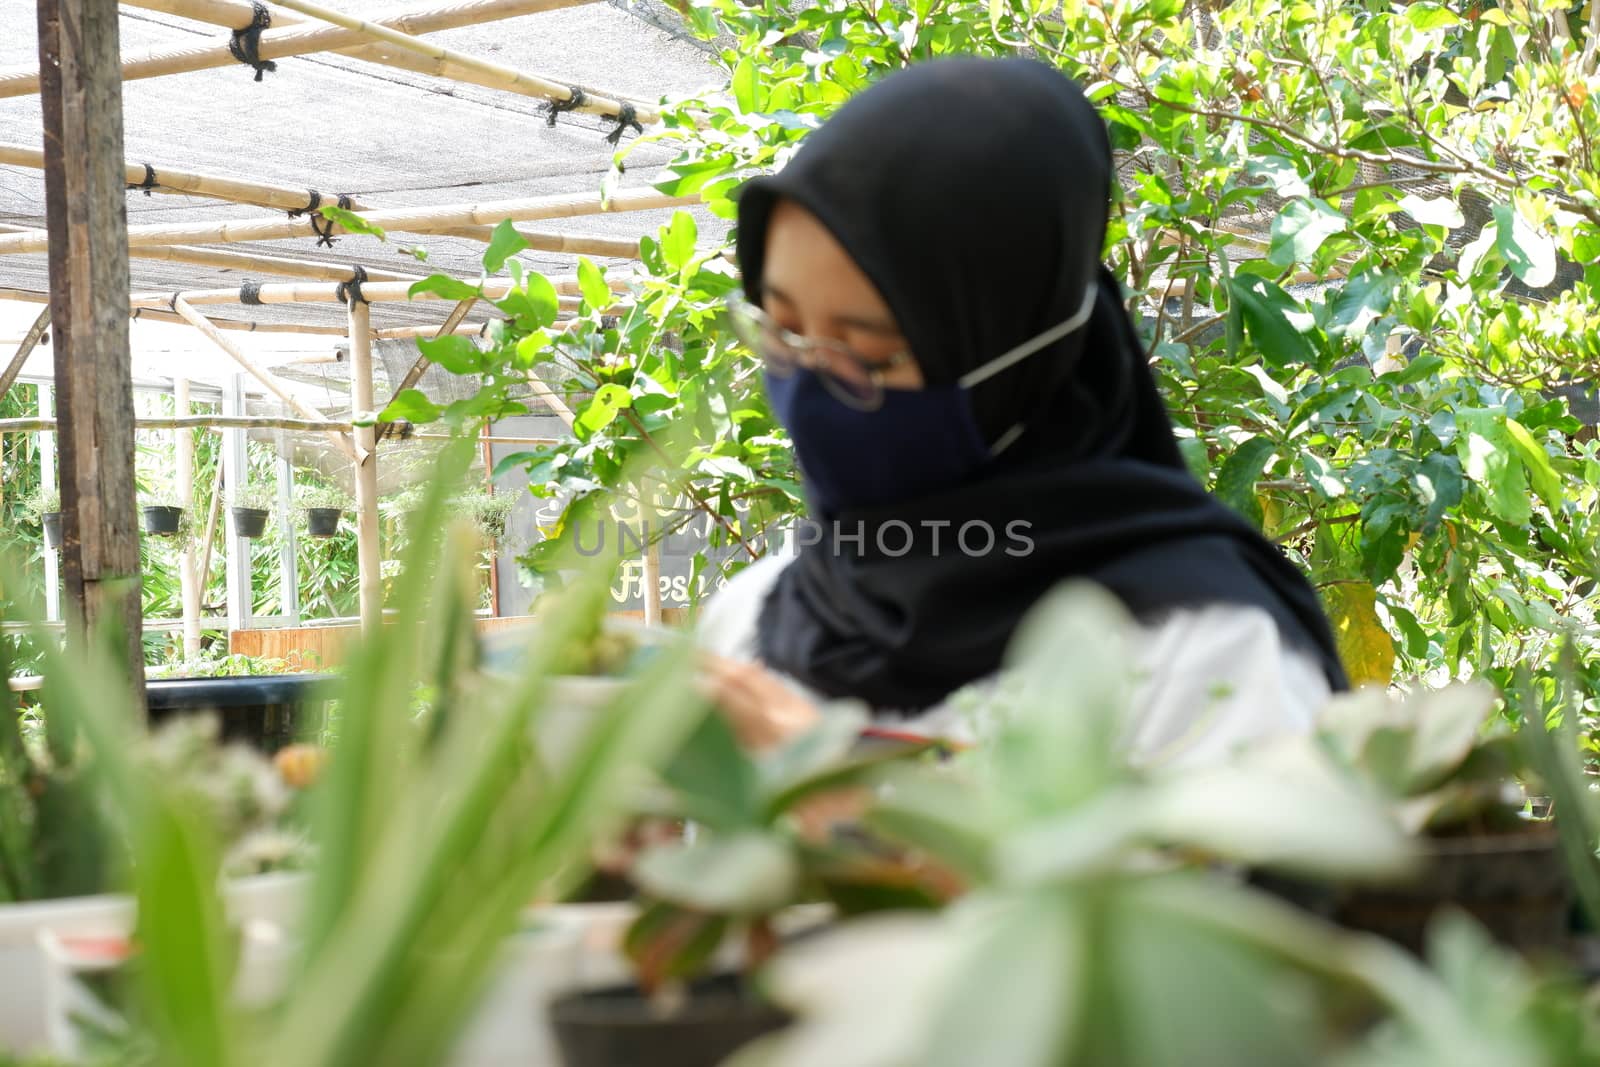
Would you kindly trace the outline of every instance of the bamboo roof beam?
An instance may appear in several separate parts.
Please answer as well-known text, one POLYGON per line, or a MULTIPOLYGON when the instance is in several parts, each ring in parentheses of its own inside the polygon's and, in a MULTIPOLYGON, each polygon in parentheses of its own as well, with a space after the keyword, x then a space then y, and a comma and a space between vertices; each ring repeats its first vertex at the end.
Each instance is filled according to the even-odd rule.
MULTIPOLYGON (((303 432, 332 431, 349 431, 352 427, 352 422, 339 420, 291 418, 271 416, 228 416, 216 414, 199 414, 179 417, 171 416, 141 417, 136 420, 136 428, 140 430, 229 429, 278 429, 303 432)), ((0 433, 33 432, 55 432, 57 423, 55 418, 13 418, 0 420, 0 433)))
MULTIPOLYGON (((181 296, 173 297, 171 308, 231 357, 240 367, 264 386, 290 409, 306 420, 319 421, 322 417, 285 390, 274 377, 267 373, 230 341, 181 296)), ((354 463, 361 462, 349 434, 329 429, 327 434, 337 448, 354 463)))
MULTIPOLYGON (((504 220, 522 222, 661 209, 699 205, 699 196, 671 196, 647 187, 620 191, 603 200, 599 192, 582 193, 415 208, 394 208, 361 212, 361 218, 385 230, 416 233, 436 233, 466 226, 493 226, 504 220)), ((129 248, 179 244, 221 244, 318 236, 309 218, 231 220, 219 223, 128 226, 129 248)), ((0 255, 44 252, 48 245, 42 233, 0 234, 0 255)), ((348 232, 332 223, 334 234, 348 232)))
POLYGON ((0 399, 7 393, 33 350, 48 332, 51 316, 51 308, 47 305, 40 313, 21 341, 11 360, 4 369, 0 371, 0 399))
POLYGON ((366 21, 307 0, 273 0, 276 5, 346 29, 438 63, 438 75, 559 103, 567 110, 620 118, 623 122, 654 123, 659 118, 654 110, 598 94, 575 91, 569 85, 441 46, 383 24, 366 21))
MULTIPOLYGON (((442 77, 496 89, 504 88, 500 79, 460 67, 451 68, 443 61, 381 43, 370 44, 338 50, 337 54, 436 77, 442 77)), ((124 5, 159 11, 224 27, 231 30, 250 25, 254 17, 252 5, 234 0, 123 0, 124 5)), ((302 25, 307 21, 293 11, 277 10, 273 12, 272 25, 279 27, 302 25)))
MULTIPOLYGON (((345 303, 347 296, 339 292, 340 286, 329 284, 272 283, 253 288, 251 296, 263 304, 300 303, 345 303)), ((153 293, 133 294, 130 306, 149 308, 171 307, 174 300, 196 306, 237 303, 242 299, 239 287, 171 293, 153 293)), ((409 294, 412 282, 365 282, 360 287, 361 298, 369 303, 404 302, 413 299, 409 294)), ((490 279, 481 285, 485 299, 501 299, 511 291, 513 284, 509 279, 490 279)), ((548 278, 559 294, 576 295, 581 291, 575 275, 562 275, 548 278)), ((613 292, 626 292, 626 282, 618 278, 609 282, 613 292)), ((415 299, 442 299, 431 293, 419 293, 415 299)))
MULTIPOLYGON (((317 324, 271 323, 245 321, 230 319, 211 319, 212 324, 223 330, 239 332, 280 333, 340 336, 345 336, 347 331, 342 327, 317 324)), ((183 323, 187 321, 166 308, 163 302, 163 309, 133 308, 131 318, 142 321, 147 320, 164 322, 183 323)), ((48 293, 9 288, 0 288, 0 299, 33 304, 48 304, 48 293)))
MULTIPOLYGON (((531 231, 518 228, 517 232, 527 243, 531 250, 555 253, 580 254, 622 259, 638 259, 640 242, 636 239, 622 239, 585 235, 572 235, 531 231)), ((466 226, 437 231, 439 235, 460 237, 487 242, 493 234, 493 226, 466 226)))
MULTIPOLYGON (((147 173, 146 163, 129 160, 124 163, 126 185, 143 187, 149 178, 155 182, 148 186, 152 192, 175 195, 191 195, 287 211, 303 211, 310 208, 313 199, 310 187, 299 188, 245 180, 221 175, 150 165, 147 173)), ((43 167, 42 149, 14 142, 0 142, 0 164, 39 169, 43 167)), ((330 194, 323 198, 330 203, 336 202, 336 195, 330 194)), ((364 207, 356 200, 351 200, 352 210, 364 207)))
MULTIPOLYGON (((460 0, 390 15, 379 21, 382 26, 416 35, 590 3, 596 0, 460 0)), ((329 51, 341 51, 370 45, 370 39, 357 32, 340 26, 309 25, 262 32, 257 55, 264 61, 329 51)), ((127 81, 229 66, 238 63, 226 43, 151 52, 122 63, 122 81, 127 81)), ((33 95, 39 91, 38 67, 13 67, 0 70, 0 98, 33 95)))

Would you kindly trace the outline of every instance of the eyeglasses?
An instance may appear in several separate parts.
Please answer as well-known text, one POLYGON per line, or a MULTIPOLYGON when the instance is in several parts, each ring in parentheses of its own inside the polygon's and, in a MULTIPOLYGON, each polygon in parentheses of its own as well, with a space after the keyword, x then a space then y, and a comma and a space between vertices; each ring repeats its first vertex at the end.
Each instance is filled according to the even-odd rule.
POLYGON ((884 397, 883 375, 888 369, 905 364, 911 359, 910 351, 902 350, 884 359, 871 360, 842 342, 824 338, 808 338, 778 326, 764 310, 743 297, 736 296, 727 300, 734 334, 761 357, 769 373, 788 378, 800 367, 811 370, 836 399, 858 410, 871 411, 881 407, 884 397))

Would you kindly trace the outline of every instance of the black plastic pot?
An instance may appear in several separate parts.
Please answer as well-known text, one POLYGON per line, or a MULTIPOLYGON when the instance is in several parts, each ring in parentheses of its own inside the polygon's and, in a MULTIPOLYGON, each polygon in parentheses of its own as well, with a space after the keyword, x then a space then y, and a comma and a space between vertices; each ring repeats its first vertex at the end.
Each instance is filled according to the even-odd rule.
POLYGON ((315 537, 331 537, 337 535, 342 510, 337 508, 306 508, 308 535, 315 537))
POLYGON ((53 550, 59 549, 62 537, 62 513, 58 511, 43 513, 41 518, 46 547, 53 550))
POLYGON ((231 512, 236 535, 253 540, 264 535, 269 512, 265 509, 242 507, 232 507, 231 512))
POLYGON ((1468 912, 1505 946, 1524 952, 1560 951, 1570 943, 1572 899, 1570 884, 1555 831, 1543 825, 1529 831, 1453 838, 1428 838, 1421 842, 1425 865, 1408 884, 1383 887, 1322 887, 1274 876, 1257 875, 1256 884, 1346 928, 1377 934, 1420 954, 1424 950, 1427 928, 1435 913, 1447 904, 1468 912))
POLYGON ((190 714, 211 713, 219 715, 223 740, 239 741, 270 753, 302 738, 307 731, 321 725, 332 675, 290 675, 151 680, 146 685, 146 702, 151 722, 190 714))
POLYGON ((648 1064, 652 1067, 716 1067, 741 1047, 788 1024, 790 1016, 757 997, 738 976, 726 975, 694 983, 681 1007, 663 1017, 635 986, 613 987, 565 995, 549 1004, 549 1018, 565 1067, 616 1067, 648 1064))
POLYGON ((180 526, 183 512, 182 508, 170 506, 148 506, 143 509, 144 525, 146 533, 158 536, 170 536, 178 533, 180 526))

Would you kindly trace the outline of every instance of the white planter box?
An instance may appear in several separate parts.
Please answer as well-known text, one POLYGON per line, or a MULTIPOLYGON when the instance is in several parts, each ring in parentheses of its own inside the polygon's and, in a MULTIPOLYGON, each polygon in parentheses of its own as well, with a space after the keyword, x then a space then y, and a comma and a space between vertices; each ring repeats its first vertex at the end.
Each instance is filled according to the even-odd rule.
MULTIPOLYGON (((134 913, 131 897, 105 895, 0 906, 0 1049, 17 1053, 48 1050, 50 1037, 46 995, 46 966, 39 939, 46 929, 65 937, 126 937, 132 928, 134 913)), ((241 923, 254 920, 283 924, 298 917, 300 892, 306 877, 301 874, 270 874, 237 881, 229 885, 224 896, 231 916, 241 923)))

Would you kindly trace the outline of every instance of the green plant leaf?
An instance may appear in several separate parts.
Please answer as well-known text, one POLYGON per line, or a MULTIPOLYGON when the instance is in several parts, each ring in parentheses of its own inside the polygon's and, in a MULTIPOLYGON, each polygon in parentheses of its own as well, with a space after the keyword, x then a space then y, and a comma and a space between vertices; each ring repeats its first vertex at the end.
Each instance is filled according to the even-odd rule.
POLYGON ((624 387, 611 382, 598 387, 591 400, 577 414, 574 426, 588 436, 610 425, 621 411, 629 407, 632 401, 631 393, 624 387))
POLYGON ((697 228, 693 218, 688 212, 680 210, 675 212, 669 224, 662 229, 660 248, 665 265, 674 270, 681 270, 693 257, 696 250, 697 228))
POLYGON ((526 277, 524 289, 531 314, 539 328, 547 328, 555 322, 559 312, 559 295, 553 284, 543 274, 531 273, 526 277))
POLYGON ((698 911, 727 915, 767 915, 793 902, 798 889, 800 873, 796 857, 780 836, 747 830, 726 835, 706 833, 691 843, 657 846, 642 853, 635 862, 634 877, 641 889, 652 897, 698 911))
POLYGON ((408 289, 408 297, 413 298, 422 293, 432 293, 444 299, 457 301, 480 297, 482 293, 479 287, 444 274, 434 274, 411 285, 408 289))
POLYGON ((350 210, 331 205, 323 205, 318 208, 319 214, 352 234, 373 236, 381 240, 386 240, 386 235, 383 229, 350 210))
POLYGON ((502 220, 494 229, 489 242, 482 256, 482 263, 485 273, 489 275, 497 274, 504 266, 508 259, 529 247, 528 242, 519 234, 511 220, 502 220))
POLYGON ((1420 224, 1441 227, 1451 230, 1465 226, 1465 219, 1456 201, 1450 197, 1423 198, 1415 194, 1407 194, 1398 201, 1399 209, 1410 215, 1420 224))
POLYGON ((1262 513, 1255 489, 1265 467, 1278 448, 1277 442, 1265 437, 1255 437, 1244 442, 1224 461, 1219 472, 1215 493, 1218 497, 1259 527, 1262 522, 1262 513))
POLYGON ((750 113, 760 111, 762 104, 760 93, 760 75, 756 64, 750 56, 744 56, 735 67, 731 80, 731 87, 736 104, 741 112, 750 113))
POLYGON ((603 271, 585 256, 579 260, 578 273, 580 288, 584 304, 590 311, 603 311, 615 302, 615 297, 605 279, 603 271))
POLYGON ((379 415, 379 421, 385 422, 404 421, 420 424, 432 423, 440 418, 443 411, 418 389, 408 388, 397 394, 379 415))
POLYGON ((1565 496, 1560 478, 1552 465, 1549 454, 1523 425, 1515 419, 1508 418, 1504 424, 1511 443, 1522 461, 1533 488, 1551 509, 1558 513, 1564 508, 1565 496))
POLYGON ((1344 215, 1323 201, 1302 198, 1291 203, 1274 218, 1271 227, 1271 239, 1268 259, 1273 265, 1285 268, 1310 261, 1320 247, 1329 237, 1346 229, 1349 223, 1344 215))
POLYGON ((1277 367, 1310 362, 1314 359, 1314 349, 1303 331, 1311 326, 1311 319, 1299 302, 1270 281, 1255 275, 1234 275, 1229 285, 1230 297, 1238 306, 1242 328, 1267 362, 1277 367))
POLYGON ((1544 288, 1554 281, 1556 268, 1556 248, 1551 238, 1530 226, 1511 204, 1497 204, 1494 209, 1496 247, 1517 277, 1530 288, 1544 288))
POLYGON ((464 375, 477 373, 482 367, 482 354, 471 337, 457 335, 449 335, 438 338, 421 338, 416 342, 420 353, 434 363, 454 374, 464 375))

